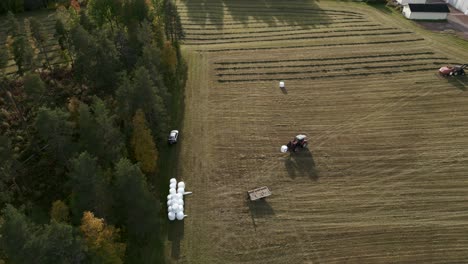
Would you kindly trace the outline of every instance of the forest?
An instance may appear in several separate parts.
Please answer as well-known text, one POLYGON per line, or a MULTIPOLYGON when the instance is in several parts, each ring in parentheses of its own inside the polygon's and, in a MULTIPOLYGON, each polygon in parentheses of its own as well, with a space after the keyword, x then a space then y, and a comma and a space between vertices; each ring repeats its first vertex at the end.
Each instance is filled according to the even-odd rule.
POLYGON ((158 186, 165 179, 160 170, 165 153, 167 133, 179 118, 175 116, 182 104, 187 69, 180 52, 179 41, 185 37, 175 5, 167 0, 17 1, 2 1, 0 11, 4 13, 2 30, 5 36, 0 53, 0 263, 164 263, 162 236, 164 230, 160 199, 163 195, 158 186), (23 10, 54 8, 53 15, 55 22, 53 27, 48 27, 32 13, 23 10), (56 47, 58 60, 50 55, 51 45, 56 47), (4 69, 13 62, 16 67, 14 72, 8 72, 4 69))

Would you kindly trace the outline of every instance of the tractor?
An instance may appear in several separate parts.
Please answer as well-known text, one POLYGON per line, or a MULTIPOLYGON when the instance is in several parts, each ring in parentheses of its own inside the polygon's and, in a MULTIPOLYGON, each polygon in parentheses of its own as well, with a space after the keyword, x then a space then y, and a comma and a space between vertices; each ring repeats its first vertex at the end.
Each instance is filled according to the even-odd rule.
POLYGON ((305 135, 299 134, 301 135, 298 135, 291 141, 286 145, 283 145, 281 148, 281 152, 285 153, 285 152, 289 151, 292 152, 296 152, 300 149, 307 148, 308 143, 307 138, 307 136, 305 135))
POLYGON ((463 65, 445 66, 440 68, 439 70, 439 74, 442 76, 452 76, 465 75, 465 71, 464 69, 468 67, 468 64, 463 64, 463 65))

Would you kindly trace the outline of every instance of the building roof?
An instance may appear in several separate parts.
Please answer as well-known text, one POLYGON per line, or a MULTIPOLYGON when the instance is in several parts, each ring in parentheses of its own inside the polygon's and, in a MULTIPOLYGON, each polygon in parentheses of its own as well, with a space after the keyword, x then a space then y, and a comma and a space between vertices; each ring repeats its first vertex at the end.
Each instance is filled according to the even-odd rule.
POLYGON ((450 12, 447 4, 408 4, 411 11, 412 12, 422 12, 441 13, 448 13, 450 12))

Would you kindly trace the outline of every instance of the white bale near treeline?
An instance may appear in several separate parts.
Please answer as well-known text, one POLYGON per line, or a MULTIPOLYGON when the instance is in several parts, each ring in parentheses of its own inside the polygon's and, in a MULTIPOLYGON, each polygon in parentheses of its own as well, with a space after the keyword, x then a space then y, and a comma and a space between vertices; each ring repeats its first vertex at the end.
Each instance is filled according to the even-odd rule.
POLYGON ((167 195, 168 218, 171 222, 176 219, 179 220, 183 220, 187 215, 184 214, 184 203, 183 196, 186 194, 190 194, 191 192, 185 193, 185 184, 182 180, 179 184, 175 178, 171 178, 169 186, 170 187, 169 191, 169 195, 167 195))
POLYGON ((279 84, 280 89, 281 88, 285 88, 285 84, 284 81, 280 81, 279 84))
POLYGON ((183 220, 185 216, 183 212, 177 212, 176 216, 178 220, 183 220))
POLYGON ((175 214, 174 212, 169 212, 168 215, 168 219, 171 221, 175 220, 176 215, 175 214))

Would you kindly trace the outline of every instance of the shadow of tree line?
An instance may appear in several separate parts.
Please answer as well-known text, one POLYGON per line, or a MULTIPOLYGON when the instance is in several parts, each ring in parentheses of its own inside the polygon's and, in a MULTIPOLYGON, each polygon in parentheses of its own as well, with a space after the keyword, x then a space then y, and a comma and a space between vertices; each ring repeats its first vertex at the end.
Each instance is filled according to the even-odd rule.
POLYGON ((243 25, 247 25, 251 19, 267 24, 269 26, 274 26, 280 24, 300 26, 304 28, 309 28, 314 26, 314 24, 321 24, 330 20, 329 15, 314 2, 306 0, 295 0, 292 2, 279 2, 275 0, 248 1, 244 0, 237 1, 233 0, 180 0, 178 7, 179 12, 182 18, 186 17, 191 21, 196 21, 198 25, 213 25, 219 28, 223 28, 225 15, 230 15, 233 21, 243 25))

